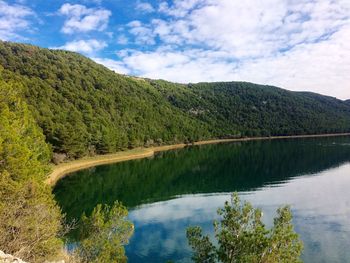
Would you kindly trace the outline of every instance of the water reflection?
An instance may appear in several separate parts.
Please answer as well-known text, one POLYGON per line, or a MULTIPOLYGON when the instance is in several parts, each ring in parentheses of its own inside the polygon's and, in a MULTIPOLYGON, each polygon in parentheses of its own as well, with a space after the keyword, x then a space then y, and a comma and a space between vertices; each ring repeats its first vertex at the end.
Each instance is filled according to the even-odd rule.
POLYGON ((291 204, 296 230, 300 233, 305 247, 303 258, 306 262, 343 262, 350 261, 350 251, 346 248, 350 241, 350 183, 350 137, 335 138, 257 142, 196 147, 161 154, 152 159, 128 162, 115 165, 103 166, 79 172, 59 182, 55 190, 57 200, 69 218, 79 217, 83 211, 88 213, 98 203, 111 203, 116 199, 120 200, 130 208, 130 219, 135 223, 135 233, 126 249, 130 262, 165 262, 170 259, 180 262, 189 262, 190 253, 185 236, 185 228, 190 225, 199 225, 208 233, 213 233, 212 222, 216 215, 216 210, 229 198, 231 191, 239 191, 242 198, 263 209, 265 223, 270 224, 277 207, 283 204, 291 204))
MULTIPOLYGON (((305 248, 303 254, 304 262, 348 262, 350 258, 350 252, 347 248, 350 243, 350 196, 348 192, 350 185, 350 165, 346 164, 338 168, 332 169, 319 174, 295 178, 276 187, 267 186, 253 192, 241 192, 240 195, 243 200, 247 200, 264 210, 264 222, 268 225, 272 225, 272 219, 278 206, 285 204, 291 204, 294 217, 293 222, 297 232, 301 235, 305 248)), ((188 225, 200 225, 206 233, 213 233, 212 220, 217 217, 216 210, 223 205, 224 201, 230 199, 230 193, 213 195, 193 195, 180 197, 176 199, 142 206, 130 212, 130 217, 137 227, 130 246, 126 248, 131 262, 164 262, 169 259, 173 259, 177 262, 190 262, 190 251, 187 244, 185 232, 188 225)))

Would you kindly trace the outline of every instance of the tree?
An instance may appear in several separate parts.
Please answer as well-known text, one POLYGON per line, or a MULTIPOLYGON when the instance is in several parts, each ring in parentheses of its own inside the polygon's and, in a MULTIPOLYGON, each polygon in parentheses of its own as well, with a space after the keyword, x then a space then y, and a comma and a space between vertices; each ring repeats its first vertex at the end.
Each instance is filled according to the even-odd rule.
POLYGON ((101 263, 118 262, 126 262, 127 260, 124 249, 124 245, 128 244, 129 239, 133 233, 133 224, 126 219, 128 212, 126 208, 120 203, 117 201, 111 206, 98 204, 94 209, 90 217, 83 214, 79 231, 81 240, 79 248, 77 249, 77 253, 83 262, 97 262, 101 263))
POLYGON ((62 248, 62 241, 57 237, 61 229, 61 214, 53 198, 50 187, 43 183, 46 172, 46 163, 50 157, 49 149, 40 130, 37 126, 25 103, 21 99, 20 93, 21 87, 17 84, 0 81, 0 205, 0 239, 1 249, 24 260, 34 262, 41 262, 45 260, 56 259, 62 248))
POLYGON ((218 214, 222 217, 220 222, 214 222, 215 234, 217 241, 217 246, 213 245, 208 236, 204 236, 200 227, 190 227, 187 231, 187 237, 190 245, 194 252, 192 259, 196 262, 205 262, 209 263, 220 262, 227 263, 240 262, 249 263, 262 262, 266 263, 275 262, 300 262, 300 256, 303 246, 298 236, 294 231, 292 223, 292 216, 289 206, 280 207, 277 211, 277 216, 274 220, 274 226, 268 230, 262 222, 262 213, 260 209, 253 208, 251 204, 246 201, 242 204, 237 194, 233 194, 230 202, 226 202, 224 207, 219 209, 218 214))

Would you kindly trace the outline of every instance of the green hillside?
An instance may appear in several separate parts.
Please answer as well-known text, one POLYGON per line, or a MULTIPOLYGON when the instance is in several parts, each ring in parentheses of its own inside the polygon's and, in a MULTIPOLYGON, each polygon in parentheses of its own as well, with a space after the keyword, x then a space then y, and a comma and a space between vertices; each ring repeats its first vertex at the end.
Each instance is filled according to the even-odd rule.
POLYGON ((45 49, 29 45, 0 42, 0 77, 6 81, 16 81, 23 86, 22 93, 34 117, 46 136, 46 140, 52 147, 55 152, 65 153, 74 158, 88 154, 112 152, 132 147, 195 141, 204 139, 236 137, 346 132, 350 130, 350 103, 333 98, 310 93, 297 93, 270 86, 265 86, 241 82, 202 83, 183 85, 164 81, 135 78, 117 74, 81 55, 71 52, 45 49))
POLYGON ((217 137, 226 136, 261 136, 328 133, 349 131, 350 121, 350 115, 349 106, 343 101, 334 98, 306 92, 292 92, 275 87, 243 82, 224 82, 191 84, 184 86, 158 81, 151 81, 152 85, 158 88, 165 98, 177 108, 185 111, 200 120, 209 124, 211 134, 217 137))

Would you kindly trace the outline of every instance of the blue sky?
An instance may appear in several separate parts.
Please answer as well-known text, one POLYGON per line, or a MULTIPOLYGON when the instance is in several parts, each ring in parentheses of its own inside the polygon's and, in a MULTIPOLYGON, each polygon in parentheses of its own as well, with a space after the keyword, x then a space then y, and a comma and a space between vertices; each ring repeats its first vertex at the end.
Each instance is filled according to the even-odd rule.
POLYGON ((316 92, 344 99, 350 99, 350 0, 342 0, 181 0, 174 1, 158 0, 149 1, 137 0, 82 0, 78 1, 70 0, 0 0, 0 39, 4 40, 29 43, 44 47, 69 50, 81 53, 119 73, 167 80, 179 82, 220 81, 240 80, 280 86, 292 90, 303 90, 316 92))

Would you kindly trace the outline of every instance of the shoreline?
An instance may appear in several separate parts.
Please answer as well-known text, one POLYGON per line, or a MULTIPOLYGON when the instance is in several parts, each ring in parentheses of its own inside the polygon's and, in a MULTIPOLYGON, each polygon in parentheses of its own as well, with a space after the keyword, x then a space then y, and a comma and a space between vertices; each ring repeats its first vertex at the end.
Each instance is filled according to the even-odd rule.
POLYGON ((84 169, 101 165, 110 164, 127 161, 146 158, 154 156, 156 153, 171 150, 184 148, 190 146, 214 144, 235 142, 256 141, 266 140, 289 139, 307 138, 330 137, 350 136, 350 133, 341 133, 337 134, 328 134, 306 135, 279 136, 263 137, 253 137, 230 139, 217 139, 200 141, 188 144, 178 144, 152 147, 148 148, 136 148, 131 150, 121 151, 116 153, 83 158, 54 166, 52 171, 44 182, 53 187, 61 179, 65 177, 69 174, 84 169))

